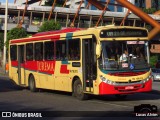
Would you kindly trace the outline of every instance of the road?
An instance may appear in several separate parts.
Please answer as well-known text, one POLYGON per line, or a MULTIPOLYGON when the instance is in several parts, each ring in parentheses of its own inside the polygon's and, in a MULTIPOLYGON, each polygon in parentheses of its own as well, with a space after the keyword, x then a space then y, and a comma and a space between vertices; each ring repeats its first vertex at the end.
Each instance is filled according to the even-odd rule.
POLYGON ((128 96, 127 99, 123 100, 119 100, 113 96, 112 95, 106 96, 92 96, 91 99, 84 101, 77 100, 77 99, 72 97, 70 93, 44 90, 34 93, 31 92, 27 89, 20 89, 22 88, 16 86, 6 77, 4 77, 0 76, 0 111, 41 111, 39 112, 47 111, 51 111, 49 112, 48 112, 48 116, 52 116, 56 115, 60 117, 64 116, 77 117, 86 116, 90 117, 99 116, 107 116, 111 117, 128 116, 134 116, 133 114, 134 106, 136 106, 142 104, 147 104, 156 105, 159 109, 160 107, 160 82, 157 82, 157 81, 153 83, 153 89, 156 88, 155 90, 149 93, 139 93, 131 95, 128 96), (65 112, 57 112, 59 111, 67 111, 65 112), (71 112, 66 112, 68 111, 73 111, 71 112), (83 112, 78 112, 81 111, 83 112))

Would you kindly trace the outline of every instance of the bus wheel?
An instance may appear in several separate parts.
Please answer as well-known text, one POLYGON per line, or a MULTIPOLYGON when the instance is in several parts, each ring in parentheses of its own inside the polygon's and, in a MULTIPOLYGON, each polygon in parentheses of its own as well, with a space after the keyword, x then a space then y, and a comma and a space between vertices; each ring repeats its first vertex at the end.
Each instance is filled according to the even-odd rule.
POLYGON ((126 99, 127 95, 124 95, 119 94, 115 95, 118 99, 126 99))
POLYGON ((80 100, 84 100, 88 99, 88 95, 83 92, 83 88, 81 83, 80 80, 76 80, 74 83, 73 90, 73 95, 80 100))
POLYGON ((36 92, 37 89, 36 88, 34 76, 32 76, 34 75, 30 76, 29 81, 29 88, 31 92, 36 92))

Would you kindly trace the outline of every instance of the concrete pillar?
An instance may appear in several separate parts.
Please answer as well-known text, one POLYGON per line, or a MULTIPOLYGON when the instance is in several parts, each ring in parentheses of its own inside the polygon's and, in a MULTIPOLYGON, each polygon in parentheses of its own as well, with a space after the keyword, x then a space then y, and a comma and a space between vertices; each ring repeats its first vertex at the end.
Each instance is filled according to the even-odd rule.
POLYGON ((45 16, 45 12, 43 12, 42 24, 44 22, 45 16))
MULTIPOLYGON (((118 10, 118 8, 115 4, 114 9, 114 11, 117 12, 118 10)), ((117 4, 117 1, 113 2, 116 4, 117 4)))
POLYGON ((136 23, 136 19, 134 19, 133 25, 135 28, 136 23))
POLYGON ((20 20, 20 13, 21 11, 19 9, 18 14, 18 19, 17 24, 19 24, 20 20))
POLYGON ((89 29, 91 27, 92 21, 92 16, 90 16, 89 29))
POLYGON ((30 14, 30 26, 32 23, 32 11, 30 14))
POLYGON ((151 0, 146 0, 146 9, 151 8, 151 0))
POLYGON ((57 20, 57 13, 56 11, 55 18, 55 23, 57 20))
POLYGON ((114 24, 114 20, 115 20, 113 16, 112 20, 112 24, 114 24))
POLYGON ((79 15, 78 23, 77 27, 79 28, 80 24, 80 17, 79 15))
POLYGON ((103 26, 103 17, 101 20, 101 26, 103 26))
POLYGON ((70 14, 67 14, 66 25, 66 27, 68 27, 69 15, 70 14))

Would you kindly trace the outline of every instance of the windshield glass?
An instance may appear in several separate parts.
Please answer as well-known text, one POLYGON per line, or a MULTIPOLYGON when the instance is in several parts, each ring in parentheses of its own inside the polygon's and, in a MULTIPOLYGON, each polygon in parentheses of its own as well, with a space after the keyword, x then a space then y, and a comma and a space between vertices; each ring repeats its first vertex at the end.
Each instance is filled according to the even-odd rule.
POLYGON ((108 70, 131 69, 129 70, 138 69, 144 69, 149 67, 147 61, 147 46, 146 42, 142 41, 103 41, 101 42, 102 48, 102 54, 100 58, 99 63, 100 68, 108 70))

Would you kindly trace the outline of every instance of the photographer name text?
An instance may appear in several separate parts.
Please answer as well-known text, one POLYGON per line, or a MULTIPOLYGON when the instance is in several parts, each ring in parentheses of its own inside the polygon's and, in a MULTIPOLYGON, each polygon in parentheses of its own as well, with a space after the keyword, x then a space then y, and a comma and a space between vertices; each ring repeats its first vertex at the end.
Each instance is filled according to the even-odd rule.
POLYGON ((141 117, 158 117, 158 114, 156 113, 136 113, 136 116, 141 117))

